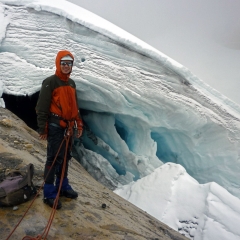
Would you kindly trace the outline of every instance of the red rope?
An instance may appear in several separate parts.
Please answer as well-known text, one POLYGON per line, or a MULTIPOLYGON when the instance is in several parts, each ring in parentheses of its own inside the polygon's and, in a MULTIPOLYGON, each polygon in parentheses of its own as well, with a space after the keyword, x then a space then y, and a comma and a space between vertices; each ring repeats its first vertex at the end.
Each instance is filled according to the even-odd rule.
POLYGON ((59 200, 60 192, 62 185, 63 180, 66 167, 67 151, 70 139, 70 138, 73 134, 73 132, 72 128, 68 127, 63 140, 62 141, 56 155, 52 164, 41 186, 33 199, 25 212, 22 217, 11 232, 6 239, 7 240, 9 240, 12 235, 20 224, 24 218, 36 199, 43 187, 46 179, 47 179, 48 175, 50 172, 56 160, 64 141, 66 141, 65 154, 64 159, 61 176, 58 192, 48 221, 47 226, 46 226, 44 231, 41 235, 37 235, 37 237, 26 236, 21 239, 24 240, 41 240, 45 234, 44 240, 47 238, 51 225, 53 221, 57 206, 59 200))
POLYGON ((44 231, 41 236, 42 238, 44 235, 45 234, 44 240, 46 239, 50 230, 51 225, 53 221, 57 206, 59 199, 60 192, 62 185, 63 180, 66 167, 67 151, 68 146, 69 142, 69 137, 71 136, 68 136, 64 139, 66 139, 66 146, 64 160, 61 176, 58 192, 56 198, 54 202, 54 205, 50 215, 48 223, 44 231))

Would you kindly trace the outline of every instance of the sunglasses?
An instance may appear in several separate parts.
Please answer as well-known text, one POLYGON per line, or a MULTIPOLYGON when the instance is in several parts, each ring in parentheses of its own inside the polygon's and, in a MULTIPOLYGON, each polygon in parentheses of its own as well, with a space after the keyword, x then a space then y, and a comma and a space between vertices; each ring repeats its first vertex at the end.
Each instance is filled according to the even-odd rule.
POLYGON ((67 66, 65 65, 69 66, 73 66, 73 64, 74 63, 70 62, 61 61, 60 64, 64 66, 67 66))

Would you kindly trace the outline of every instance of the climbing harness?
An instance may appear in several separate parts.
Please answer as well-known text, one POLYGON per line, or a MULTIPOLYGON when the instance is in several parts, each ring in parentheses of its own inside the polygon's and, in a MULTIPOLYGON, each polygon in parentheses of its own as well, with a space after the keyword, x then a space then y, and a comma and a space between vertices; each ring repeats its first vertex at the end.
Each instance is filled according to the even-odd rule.
MULTIPOLYGON (((71 137, 73 137, 73 129, 70 124, 69 120, 68 123, 67 128, 66 128, 64 133, 64 137, 61 143, 53 162, 48 173, 43 182, 41 186, 33 199, 22 217, 6 239, 7 240, 9 240, 12 235, 24 218, 42 189, 47 178, 50 172, 56 161, 57 157, 64 142, 65 141, 66 141, 64 158, 62 170, 59 187, 55 201, 47 224, 42 234, 37 235, 36 237, 28 236, 23 237, 22 240, 42 240, 42 239, 46 240, 52 224, 57 207, 58 203, 63 180, 66 167, 67 157, 67 151, 68 147, 71 137)), ((72 140, 71 143, 72 145, 72 140)))

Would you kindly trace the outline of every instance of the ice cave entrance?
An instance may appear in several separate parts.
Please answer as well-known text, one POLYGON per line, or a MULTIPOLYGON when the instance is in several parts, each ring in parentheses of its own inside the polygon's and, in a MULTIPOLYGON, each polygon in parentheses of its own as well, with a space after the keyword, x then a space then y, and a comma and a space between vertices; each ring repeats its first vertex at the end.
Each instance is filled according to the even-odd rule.
MULTIPOLYGON (((157 144, 157 151, 156 155, 163 163, 170 162, 176 163, 180 164, 184 166, 182 159, 183 152, 185 156, 187 151, 190 155, 189 146, 189 140, 186 135, 176 130, 170 130, 166 128, 160 128, 152 129, 151 137, 157 144)), ((6 94, 2 96, 5 102, 7 109, 11 111, 24 121, 28 126, 37 131, 37 124, 35 108, 38 99, 39 91, 30 96, 18 96, 6 94)), ((115 126, 116 130, 119 135, 126 143, 130 151, 133 151, 134 147, 134 139, 133 134, 129 128, 116 118, 115 121, 115 126)), ((124 169, 120 169, 112 164, 119 174, 124 174, 125 170, 124 169)), ((91 149, 92 144, 88 144, 86 140, 85 144, 88 149, 93 151, 96 149, 91 149)), ((108 159, 108 157, 103 154, 102 155, 108 159)))
POLYGON ((192 142, 188 136, 182 132, 177 130, 172 130, 165 128, 158 128, 151 132, 151 137, 157 144, 157 152, 156 154, 159 159, 164 163, 168 162, 172 162, 178 164, 185 165, 183 160, 183 156, 184 157, 192 155, 190 149, 192 145, 192 142))

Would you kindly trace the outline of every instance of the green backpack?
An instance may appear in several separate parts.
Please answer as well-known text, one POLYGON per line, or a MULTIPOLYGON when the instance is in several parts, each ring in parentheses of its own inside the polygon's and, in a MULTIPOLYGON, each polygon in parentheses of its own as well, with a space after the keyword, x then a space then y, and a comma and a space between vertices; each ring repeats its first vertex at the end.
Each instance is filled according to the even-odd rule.
POLYGON ((0 206, 15 206, 30 200, 31 197, 36 194, 36 189, 34 186, 32 181, 34 173, 34 168, 33 164, 29 164, 26 171, 22 171, 14 170, 8 173, 8 175, 4 178, 2 182, 0 182, 0 206))

